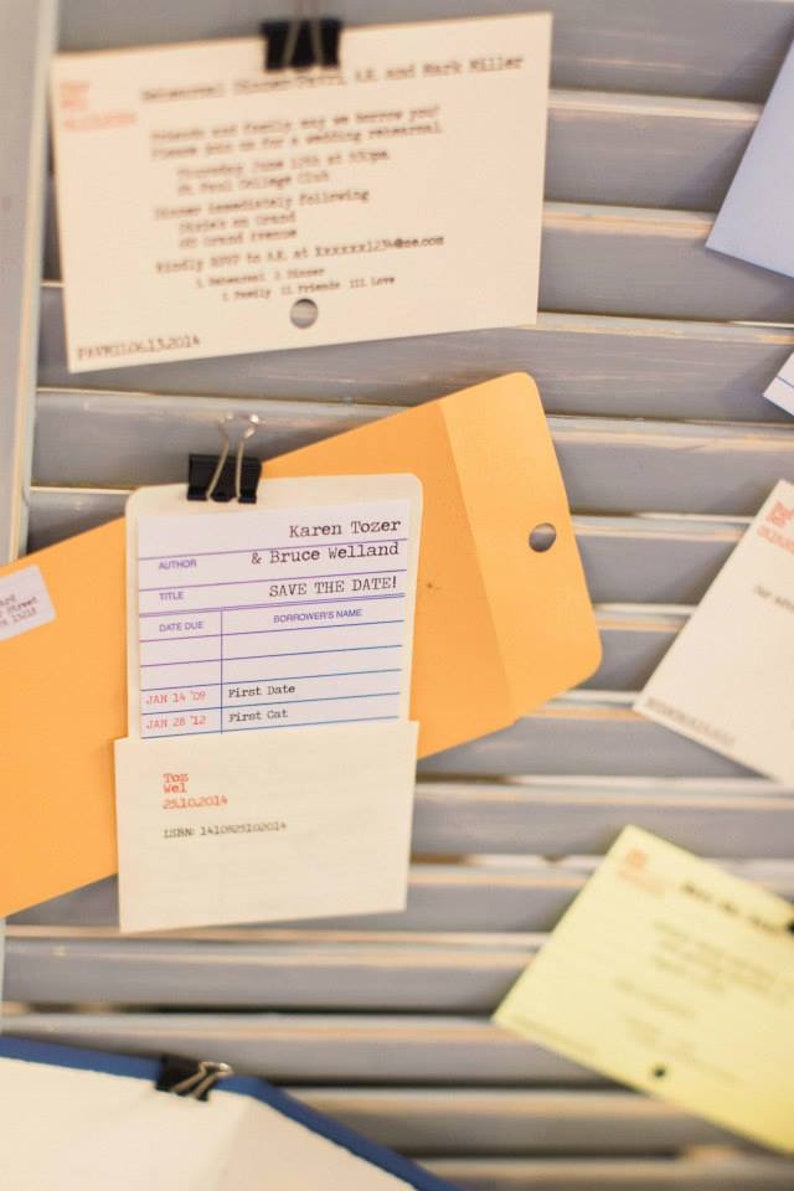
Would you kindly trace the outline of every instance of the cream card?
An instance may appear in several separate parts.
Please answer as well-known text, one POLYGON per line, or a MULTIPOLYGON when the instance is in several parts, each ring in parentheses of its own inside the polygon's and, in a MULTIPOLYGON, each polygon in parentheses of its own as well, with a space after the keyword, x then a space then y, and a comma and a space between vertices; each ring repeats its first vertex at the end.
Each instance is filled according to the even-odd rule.
POLYGON ((794 784, 794 483, 779 482, 634 705, 639 713, 783 783, 794 784))
POLYGON ((788 359, 777 375, 764 392, 765 397, 794 416, 794 353, 788 359))
POLYGON ((413 476, 266 480, 260 487, 257 507, 185 501, 183 486, 141 490, 128 501, 128 607, 137 607, 137 622, 129 632, 129 671, 140 683, 130 682, 130 734, 148 737, 289 728, 336 722, 366 722, 408 717, 421 510, 421 485, 413 476))
POLYGON ((548 942, 499 1007, 494 1019, 501 1025, 607 1075, 654 1094, 777 1149, 794 1151, 794 909, 785 901, 637 828, 627 827, 561 921, 548 942))
POLYGON ((116 742, 116 786, 119 856, 120 923, 122 931, 146 931, 198 926, 359 914, 404 909, 406 898, 418 725, 401 719, 390 722, 321 726, 283 731, 147 740, 128 738, 116 742))
POLYGON ((303 346, 529 323, 536 319, 551 22, 547 13, 346 29, 341 40, 341 69, 266 74, 262 39, 249 39, 57 56, 52 72, 53 119, 69 367, 76 371, 303 346))

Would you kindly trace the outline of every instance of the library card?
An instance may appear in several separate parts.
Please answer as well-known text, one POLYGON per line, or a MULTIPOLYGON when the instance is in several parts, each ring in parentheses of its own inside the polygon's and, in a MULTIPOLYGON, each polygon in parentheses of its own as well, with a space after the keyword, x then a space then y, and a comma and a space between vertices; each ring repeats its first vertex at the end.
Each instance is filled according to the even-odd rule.
POLYGON ((137 583, 141 737, 153 737, 245 731, 407 718, 410 659, 416 568, 409 500, 375 499, 359 502, 234 510, 218 515, 140 515, 137 520, 137 583))

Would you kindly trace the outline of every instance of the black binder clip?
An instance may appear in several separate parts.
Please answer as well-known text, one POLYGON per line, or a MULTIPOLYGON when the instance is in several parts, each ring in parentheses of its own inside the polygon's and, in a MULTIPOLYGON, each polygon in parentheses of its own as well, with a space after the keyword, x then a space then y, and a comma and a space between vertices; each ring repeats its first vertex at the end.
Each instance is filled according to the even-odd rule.
POLYGON ((188 484, 187 499, 193 501, 213 500, 219 502, 228 502, 233 499, 241 503, 257 503, 257 489, 261 471, 261 461, 244 456, 245 444, 256 432, 260 424, 259 418, 254 414, 247 418, 248 425, 239 438, 234 457, 230 457, 231 441, 227 426, 237 418, 230 414, 219 426, 224 439, 224 444, 219 456, 196 454, 189 455, 188 484))
POLYGON ((175 1056, 163 1056, 161 1071, 155 1086, 158 1091, 166 1092, 184 1098, 207 1101, 211 1090, 219 1080, 230 1077, 234 1074, 233 1068, 227 1063, 207 1060, 193 1060, 175 1056))
POLYGON ((339 47, 342 23, 339 19, 324 17, 313 17, 308 19, 296 19, 285 21, 269 21, 261 23, 261 31, 266 41, 265 69, 268 73, 289 69, 304 69, 312 67, 335 68, 339 66, 339 47))

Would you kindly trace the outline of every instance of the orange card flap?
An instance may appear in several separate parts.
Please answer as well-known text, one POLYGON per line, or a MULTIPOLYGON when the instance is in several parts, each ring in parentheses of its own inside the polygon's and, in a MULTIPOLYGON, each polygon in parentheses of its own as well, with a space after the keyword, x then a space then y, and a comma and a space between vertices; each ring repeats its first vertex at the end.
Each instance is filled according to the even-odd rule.
POLYGON ((499 728, 514 720, 509 689, 474 540, 471 534, 455 461, 446 432, 443 401, 436 401, 266 462, 263 475, 273 477, 411 472, 423 483, 423 515, 417 596, 410 716, 420 723, 419 756, 425 755, 499 728))
MULTIPOLYGON (((424 484, 424 506, 412 688, 412 716, 421 723, 419 755, 426 755, 507 726, 547 698, 586 678, 599 664, 600 648, 555 455, 535 385, 524 375, 509 375, 288 454, 264 465, 265 477, 413 472, 424 484), (558 540, 546 554, 534 554, 527 545, 528 532, 541 521, 555 525, 558 540)), ((55 620, 0 643, 0 791, 0 836, 5 844, 0 865, 0 917, 112 874, 117 869, 113 806, 113 741, 126 734, 125 522, 115 521, 0 569, 0 576, 38 564, 55 610, 55 620)))
POLYGON ((579 554, 564 485, 537 388, 527 374, 513 374, 487 385, 470 389, 441 402, 456 468, 500 649, 501 660, 511 695, 513 719, 518 718, 553 696, 578 684, 595 672, 601 660, 601 644, 579 554), (541 552, 530 548, 529 538, 533 529, 549 525, 556 534, 551 547, 541 552), (485 387, 491 389, 486 403, 483 399, 485 387))
POLYGON ((505 727, 550 697, 587 678, 600 664, 600 643, 571 522, 565 491, 537 388, 526 374, 511 374, 287 454, 264 465, 264 477, 411 471, 423 482, 424 508, 417 605, 411 715, 420 722, 420 757, 505 727), (534 525, 549 522, 558 534, 552 549, 539 554, 529 549, 528 536, 534 525))
POLYGON ((55 620, 0 643, 0 726, 0 840, 0 917, 115 873, 116 863, 113 788, 113 740, 126 733, 125 566, 124 521, 117 521, 44 550, 1 569, 2 576, 23 570, 33 561, 38 565, 55 611, 55 620))

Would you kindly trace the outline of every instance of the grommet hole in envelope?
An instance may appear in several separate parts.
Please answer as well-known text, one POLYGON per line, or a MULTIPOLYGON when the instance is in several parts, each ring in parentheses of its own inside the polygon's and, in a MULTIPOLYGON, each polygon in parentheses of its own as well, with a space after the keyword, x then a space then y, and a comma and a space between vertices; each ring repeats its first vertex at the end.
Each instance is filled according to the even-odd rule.
POLYGON ((420 724, 419 757, 441 751, 511 724, 553 696, 581 682, 597 669, 601 655, 600 641, 578 551, 565 490, 537 388, 527 374, 510 374, 266 462, 264 476, 411 472, 422 480, 424 508, 417 605, 417 631, 411 715, 420 724), (556 535, 550 547, 540 551, 531 537, 547 527, 556 535))
MULTIPOLYGON (((263 469, 262 495, 270 478, 412 474, 422 483, 423 512, 409 719, 419 723, 418 756, 423 757, 509 726, 547 700, 585 680, 600 664, 600 643, 553 444, 534 381, 522 373, 498 378, 268 461, 263 469), (553 524, 557 536, 552 548, 539 554, 527 543, 533 527, 553 524)), ((12 792, 0 802, 0 834, 13 842, 0 867, 0 914, 9 914, 116 872, 116 849, 113 810, 113 741, 126 733, 125 526, 119 520, 58 544, 0 570, 3 577, 37 565, 54 607, 53 621, 0 643, 0 719, 6 732, 0 759, 0 788, 12 792), (52 682, 58 672, 81 674, 84 697, 76 702, 70 684, 52 682)))
POLYGON ((115 744, 121 929, 145 930, 395 910, 405 905, 418 726, 408 720, 414 611, 421 514, 421 486, 413 476, 275 479, 260 486, 257 507, 185 501, 183 485, 140 490, 127 502, 128 736, 115 744))
POLYGON ((548 523, 540 523, 529 534, 528 542, 531 549, 538 553, 544 553, 549 550, 553 546, 557 536, 556 530, 554 526, 548 523))

